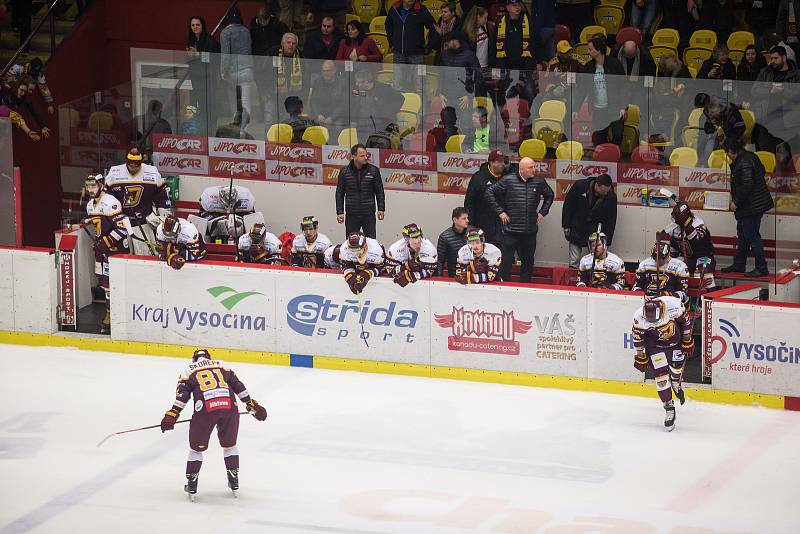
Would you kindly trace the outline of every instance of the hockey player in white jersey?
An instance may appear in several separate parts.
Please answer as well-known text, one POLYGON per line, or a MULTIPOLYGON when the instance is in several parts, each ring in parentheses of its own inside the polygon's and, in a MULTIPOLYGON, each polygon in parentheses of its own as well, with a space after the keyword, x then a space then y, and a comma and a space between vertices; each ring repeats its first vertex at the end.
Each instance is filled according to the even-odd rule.
POLYGON ((666 410, 665 427, 669 432, 674 428, 675 416, 675 408, 672 398, 673 392, 682 405, 686 399, 682 387, 682 375, 685 359, 693 353, 694 345, 691 330, 691 323, 680 299, 672 296, 662 296, 644 301, 644 305, 635 312, 633 319, 632 335, 635 349, 634 368, 644 373, 650 368, 653 372, 659 396, 666 410))
POLYGON ((413 222, 404 226, 402 230, 402 238, 394 243, 386 250, 384 272, 393 279, 394 283, 404 287, 419 280, 434 276, 437 268, 437 249, 429 239, 425 238, 419 226, 413 222))
POLYGON ((341 243, 336 245, 332 245, 325 250, 324 257, 324 265, 326 269, 341 271, 342 269, 340 261, 340 257, 341 243))
POLYGON ((661 296, 672 296, 680 298, 684 303, 688 298, 687 291, 689 275, 688 268, 684 262, 676 258, 671 257, 669 241, 663 239, 661 235, 653 246, 650 257, 644 259, 640 262, 636 272, 636 279, 633 289, 635 291, 643 291, 646 299, 661 296))
POLYGON ((255 198, 249 188, 238 186, 212 186, 203 190, 200 199, 200 217, 209 220, 206 229, 206 237, 209 242, 220 243, 228 243, 230 239, 236 239, 245 233, 246 226, 245 221, 246 216, 255 213, 255 198))
POLYGON ((127 254, 129 250, 129 244, 128 233, 131 225, 123 212, 119 200, 104 191, 105 187, 103 175, 98 171, 92 171, 85 180, 84 185, 86 191, 91 198, 87 204, 87 223, 94 226, 96 238, 94 243, 95 263, 95 272, 98 278, 98 286, 104 290, 106 299, 106 311, 101 324, 101 334, 110 334, 110 296, 109 273, 109 257, 115 254, 127 254))
POLYGON ((357 294, 361 293, 371 279, 380 275, 385 261, 384 251, 382 246, 377 240, 365 237, 361 231, 355 231, 350 233, 347 239, 340 247, 340 261, 345 280, 352 293, 357 294))
POLYGON ((624 290, 625 282, 625 270, 624 263, 619 257, 608 251, 607 246, 607 239, 606 234, 593 232, 588 239, 588 245, 590 253, 582 257, 579 264, 579 271, 577 287, 587 287, 620 290, 624 290))
POLYGON ((255 223, 247 234, 246 233, 239 238, 238 247, 243 262, 276 265, 285 265, 286 263, 282 256, 282 245, 279 239, 272 233, 267 231, 266 226, 260 223, 255 223))
POLYGON ((301 233, 293 239, 291 251, 291 265, 310 268, 324 267, 325 259, 325 251, 333 245, 328 237, 318 231, 319 222, 314 215, 304 217, 301 221, 301 233))
POLYGON ((171 204, 165 182, 155 166, 143 163, 143 158, 138 149, 132 148, 127 155, 127 163, 110 168, 105 178, 107 190, 122 203, 122 208, 131 225, 131 246, 133 254, 142 255, 153 255, 152 244, 155 240, 155 230, 171 212, 171 204))
POLYGON ((193 262, 205 258, 207 251, 205 243, 194 224, 185 219, 170 215, 156 228, 156 245, 162 260, 175 270, 181 269, 186 261, 193 262))
POLYGON ((476 227, 467 231, 467 243, 459 250, 456 271, 456 280, 462 284, 479 284, 492 282, 497 279, 501 263, 501 250, 494 245, 486 242, 484 232, 476 227))

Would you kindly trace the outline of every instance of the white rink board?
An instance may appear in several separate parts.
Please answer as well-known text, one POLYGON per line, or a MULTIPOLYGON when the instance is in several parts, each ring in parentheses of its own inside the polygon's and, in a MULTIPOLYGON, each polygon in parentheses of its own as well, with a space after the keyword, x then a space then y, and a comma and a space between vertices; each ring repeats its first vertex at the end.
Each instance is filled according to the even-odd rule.
POLYGON ((589 293, 587 299, 588 323, 588 339, 592 341, 588 343, 589 361, 588 376, 592 378, 638 382, 642 381, 642 374, 633 367, 633 343, 631 335, 632 319, 635 312, 642 304, 642 293, 623 292, 625 293, 589 293))
POLYGON ((796 396, 800 396, 800 308, 750 305, 712 301, 712 361, 716 361, 712 368, 714 389, 796 396))
POLYGON ((22 249, 0 248, 0 330, 49 334, 57 331, 56 305, 57 295, 56 267, 54 254, 48 252, 22 249))

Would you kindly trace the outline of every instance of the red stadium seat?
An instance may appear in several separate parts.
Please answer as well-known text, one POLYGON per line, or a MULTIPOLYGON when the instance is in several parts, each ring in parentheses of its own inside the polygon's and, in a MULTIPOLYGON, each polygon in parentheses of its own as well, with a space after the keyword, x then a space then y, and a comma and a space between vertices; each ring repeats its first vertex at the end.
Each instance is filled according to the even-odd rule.
POLYGON ((406 138, 407 146, 406 150, 424 152, 436 152, 436 140, 434 136, 428 132, 416 132, 406 138))
POLYGON ((635 147, 631 154, 631 160, 633 163, 656 164, 660 164, 660 153, 657 148, 647 145, 642 145, 635 147))
POLYGON ((621 151, 618 145, 610 143, 598 144, 594 149, 593 158, 594 161, 611 162, 618 162, 621 158, 621 151))
POLYGON ((643 40, 643 34, 639 28, 631 27, 625 27, 620 29, 616 35, 616 43, 620 45, 628 41, 633 41, 638 44, 642 44, 643 40))

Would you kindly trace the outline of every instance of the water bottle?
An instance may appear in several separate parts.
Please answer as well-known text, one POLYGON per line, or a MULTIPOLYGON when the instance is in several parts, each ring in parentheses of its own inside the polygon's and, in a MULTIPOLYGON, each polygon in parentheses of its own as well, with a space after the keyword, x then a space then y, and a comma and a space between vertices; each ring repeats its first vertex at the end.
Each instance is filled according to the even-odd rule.
POLYGON ((648 202, 648 189, 649 188, 645 187, 641 189, 641 203, 643 206, 647 206, 648 202))

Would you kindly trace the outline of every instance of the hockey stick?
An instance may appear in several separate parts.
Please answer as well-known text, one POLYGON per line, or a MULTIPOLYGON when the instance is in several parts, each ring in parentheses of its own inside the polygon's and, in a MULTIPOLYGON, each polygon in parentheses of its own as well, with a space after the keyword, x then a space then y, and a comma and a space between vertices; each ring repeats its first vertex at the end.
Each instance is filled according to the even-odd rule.
MULTIPOLYGON (((131 232, 130 237, 133 239, 146 244, 152 255, 156 256, 158 255, 156 249, 155 244, 145 238, 140 237, 131 232)), ((140 228, 140 231, 144 237, 144 232, 140 228)))
MULTIPOLYGON (((95 447, 99 447, 109 439, 114 436, 128 433, 157 428, 161 427, 160 423, 156 425, 152 425, 139 428, 125 430, 117 432, 110 434, 102 439, 95 447)), ((174 424, 179 424, 189 422, 191 421, 191 419, 177 420, 174 424)), ((240 416, 250 413, 247 411, 238 412, 240 416)))
POLYGON ((596 233, 596 238, 593 253, 593 258, 589 284, 592 284, 588 287, 594 287, 594 281, 595 269, 597 257, 597 245, 600 238, 600 234, 602 226, 602 223, 598 223, 596 233))
MULTIPOLYGON (((241 261, 238 240, 239 239, 237 226, 236 224, 235 205, 232 211, 231 207, 227 207, 229 219, 232 212, 234 216, 233 220, 234 226, 234 238, 235 256, 235 260, 237 263, 241 261)), ((233 172, 233 168, 231 168, 230 173, 229 194, 228 198, 229 202, 232 197, 234 175, 233 172)))
POLYGON ((360 326, 361 332, 361 336, 365 343, 365 344, 369 349, 369 345, 365 333, 361 316, 362 309, 361 292, 360 290, 357 295, 358 297, 358 305, 359 309, 358 314, 358 321, 360 326))

